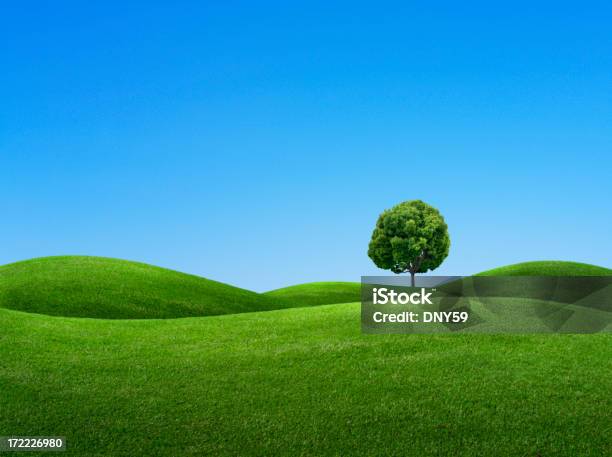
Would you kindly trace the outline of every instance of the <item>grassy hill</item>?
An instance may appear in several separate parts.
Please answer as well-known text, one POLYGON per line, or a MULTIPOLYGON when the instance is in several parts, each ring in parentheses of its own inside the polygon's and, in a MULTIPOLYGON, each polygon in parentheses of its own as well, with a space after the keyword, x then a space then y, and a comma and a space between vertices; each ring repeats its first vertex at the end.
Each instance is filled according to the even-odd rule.
POLYGON ((66 435, 69 455, 105 456, 248 455, 340 455, 593 456, 610 455, 612 354, 612 335, 362 335, 359 329, 359 304, 344 304, 232 315, 184 319, 117 321, 50 317, 0 309, 0 429, 4 435, 66 435))
POLYGON ((486 276, 589 276, 612 275, 612 270, 607 268, 583 263, 563 261, 530 261, 501 267, 482 272, 477 275, 486 276))
MULTIPOLYGON (((360 282, 314 282, 295 285, 263 293, 268 297, 272 297, 292 306, 299 302, 301 306, 309 306, 353 302, 360 301, 360 282)), ((604 267, 575 262, 559 261, 532 261, 506 266, 478 273, 477 276, 557 276, 612 275, 612 270, 604 267)))
POLYGON ((281 308, 285 306, 269 297, 225 284, 199 277, 141 263, 108 258, 77 256, 40 258, 11 264, 0 267, 0 307, 43 314, 82 317, 122 319, 147 318, 168 318, 225 314, 281 308))
MULTIPOLYGON (((333 292, 353 294, 358 285, 307 284, 260 295, 197 277, 137 263, 98 258, 62 257, 28 261, 0 267, 0 435, 65 435, 68 440, 68 455, 100 456, 253 455, 336 455, 597 456, 610 454, 612 367, 612 334, 572 335, 550 334, 516 335, 492 334, 362 335, 358 302, 267 311, 273 307, 314 305, 337 297, 333 292), (156 317, 252 311, 260 306, 265 312, 173 319, 108 320, 48 316, 6 309, 2 306, 49 314, 156 317)), ((513 309, 478 309, 490 316, 511 316, 513 309)), ((566 271, 585 272, 581 264, 563 264, 566 271)), ((524 266, 511 271, 544 271, 524 266)), ((549 264, 548 271, 559 271, 559 265, 549 264)))
POLYGON ((301 306, 310 306, 328 304, 355 302, 360 300, 361 284, 354 282, 314 282, 291 286, 267 292, 263 295, 277 299, 286 303, 300 303, 301 306))
MULTIPOLYGON (((321 282, 296 285, 260 294, 196 276, 136 262, 107 258, 80 256, 65 256, 33 259, 0 267, 0 308, 4 308, 50 315, 118 319, 167 318, 205 316, 360 301, 360 284, 349 282, 321 282)), ((481 275, 589 275, 612 274, 612 270, 591 265, 569 262, 550 262, 529 262, 500 268, 481 273, 481 275)))

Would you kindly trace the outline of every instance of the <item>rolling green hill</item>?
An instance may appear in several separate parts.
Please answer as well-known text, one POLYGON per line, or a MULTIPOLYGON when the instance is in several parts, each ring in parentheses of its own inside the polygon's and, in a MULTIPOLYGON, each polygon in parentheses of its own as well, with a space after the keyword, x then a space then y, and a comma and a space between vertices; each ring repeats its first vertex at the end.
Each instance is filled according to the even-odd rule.
POLYGON ((300 306, 308 306, 354 302, 359 301, 361 288, 360 283, 352 282, 314 282, 291 286, 267 292, 263 295, 274 298, 289 304, 300 303, 300 306))
POLYGON ((105 320, 50 317, 0 309, 0 429, 3 435, 65 435, 68 441, 67 455, 105 456, 276 455, 334 455, 597 456, 610 454, 612 354, 612 334, 579 335, 362 335, 359 329, 359 304, 332 305, 199 318, 154 320, 105 320))
POLYGON ((78 256, 40 258, 11 264, 0 267, 0 307, 50 315, 120 319, 153 318, 169 318, 226 314, 283 308, 283 304, 260 294, 196 276, 136 262, 107 258, 78 256))
MULTIPOLYGON (((301 306, 307 306, 353 302, 360 300, 360 282, 314 282, 310 283, 300 284, 265 292, 264 295, 275 298, 293 307, 299 302, 301 306)), ((559 276, 612 275, 612 269, 582 263, 561 261, 532 261, 506 266, 478 273, 478 276, 559 276)))
MULTIPOLYGON (((450 455, 483 456, 610 455, 612 354, 612 334, 572 335, 551 334, 517 335, 490 334, 362 335, 359 303, 310 306, 358 294, 359 284, 335 283, 304 284, 260 295, 201 278, 138 263, 87 257, 55 257, 17 263, 0 268, 0 307, 21 308, 0 310, 0 435, 62 435, 67 437, 69 455, 99 456, 252 455, 450 455), (21 311, 79 316, 118 317, 175 317, 179 315, 242 313, 182 319, 112 320, 46 316, 21 311), (301 308, 270 310, 274 307, 290 307, 301 308)), ((490 326, 500 325, 525 303, 518 299, 502 309, 479 308, 490 326)), ((547 323, 528 314, 525 324, 536 328, 547 323)), ((580 264, 563 263, 564 271, 586 271, 580 264)), ((548 263, 547 271, 559 271, 559 265, 548 263)))
MULTIPOLYGON (((136 262, 108 258, 79 256, 66 256, 33 259, 0 267, 0 307, 50 315, 117 319, 170 318, 227 314, 360 301, 360 284, 348 282, 321 282, 296 285, 260 294, 196 276, 136 262)), ((521 263, 483 272, 478 275, 591 275, 612 274, 612 269, 572 262, 546 261, 521 263)))
POLYGON ((589 276, 612 275, 612 270, 607 268, 583 263, 563 261, 530 261, 501 267, 482 272, 477 275, 486 276, 589 276))
MULTIPOLYGON (((77 256, 65 256, 34 259, 0 267, 0 307, 43 314, 83 317, 123 319, 130 318, 167 318, 226 314, 358 301, 360 292, 360 283, 340 282, 322 282, 296 285, 260 294, 199 277, 140 263, 108 258, 77 256)), ((481 273, 479 275, 587 275, 612 274, 610 269, 580 263, 547 261, 543 262, 528 262, 499 268, 481 273)))

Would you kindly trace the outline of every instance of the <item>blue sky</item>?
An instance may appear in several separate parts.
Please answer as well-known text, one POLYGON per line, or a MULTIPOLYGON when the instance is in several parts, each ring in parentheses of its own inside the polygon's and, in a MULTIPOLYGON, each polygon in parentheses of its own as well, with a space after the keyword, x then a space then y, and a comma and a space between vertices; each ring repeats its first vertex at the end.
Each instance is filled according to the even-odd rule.
POLYGON ((365 254, 377 214, 400 201, 420 198, 439 208, 448 221, 453 247, 439 274, 467 274, 508 263, 539 259, 565 259, 612 266, 610 241, 612 178, 612 8, 604 3, 498 3, 310 2, 206 2, 171 4, 30 2, 4 7, 0 23, 0 264, 45 255, 84 254, 125 258, 156 264, 258 290, 317 280, 358 280, 360 275, 380 274, 365 254))

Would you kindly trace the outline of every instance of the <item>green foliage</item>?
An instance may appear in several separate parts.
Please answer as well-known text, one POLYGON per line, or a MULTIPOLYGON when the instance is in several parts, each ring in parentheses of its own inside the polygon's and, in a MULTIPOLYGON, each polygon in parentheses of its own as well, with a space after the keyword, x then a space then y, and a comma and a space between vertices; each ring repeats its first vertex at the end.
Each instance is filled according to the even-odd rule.
POLYGON ((379 216, 369 244, 368 255, 379 268, 386 269, 396 273, 408 272, 413 273, 423 273, 436 268, 441 264, 448 254, 450 246, 450 240, 446 223, 438 210, 419 200, 414 200, 401 203, 390 209, 386 210, 379 216))

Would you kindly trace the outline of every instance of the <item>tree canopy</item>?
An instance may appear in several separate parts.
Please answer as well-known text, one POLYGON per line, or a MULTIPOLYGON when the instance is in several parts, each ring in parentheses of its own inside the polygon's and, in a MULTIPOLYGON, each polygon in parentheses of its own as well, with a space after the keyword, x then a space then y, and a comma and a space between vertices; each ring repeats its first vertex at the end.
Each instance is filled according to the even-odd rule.
POLYGON ((411 274, 413 287, 415 273, 424 273, 438 267, 448 255, 450 246, 450 241, 447 224, 438 210, 420 200, 412 200, 403 202, 383 212, 378 219, 369 244, 368 255, 376 265, 380 268, 389 270, 397 274, 407 272, 411 274))

